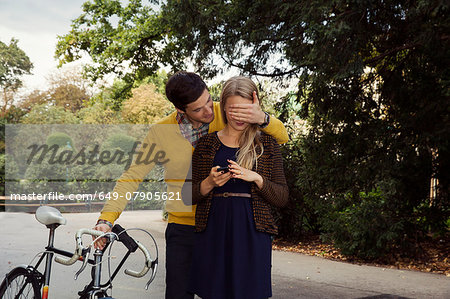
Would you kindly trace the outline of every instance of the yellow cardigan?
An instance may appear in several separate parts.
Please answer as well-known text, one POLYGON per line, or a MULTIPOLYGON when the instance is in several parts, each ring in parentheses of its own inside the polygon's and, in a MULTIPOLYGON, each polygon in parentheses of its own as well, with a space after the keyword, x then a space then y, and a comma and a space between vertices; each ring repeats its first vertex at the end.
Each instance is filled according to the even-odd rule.
MULTIPOLYGON (((137 156, 142 157, 141 161, 148 156, 147 163, 136 163, 136 159, 132 164, 122 175, 117 182, 110 200, 106 202, 101 212, 99 219, 103 219, 113 223, 120 215, 125 208, 129 199, 134 197, 133 193, 138 189, 139 185, 147 174, 151 171, 158 161, 164 166, 164 179, 167 185, 167 190, 159 193, 148 193, 145 200, 154 200, 158 197, 162 200, 166 200, 166 209, 169 214, 168 222, 195 226, 195 205, 185 205, 181 199, 181 190, 189 170, 192 154, 194 149, 191 145, 181 134, 176 118, 177 111, 175 111, 149 129, 149 132, 143 142, 137 156)), ((279 144, 287 142, 288 138, 287 132, 282 122, 271 116, 269 125, 262 131, 269 135, 273 136, 279 144)), ((209 133, 219 131, 224 128, 225 124, 220 109, 219 103, 215 102, 214 107, 215 118, 209 125, 209 133)))

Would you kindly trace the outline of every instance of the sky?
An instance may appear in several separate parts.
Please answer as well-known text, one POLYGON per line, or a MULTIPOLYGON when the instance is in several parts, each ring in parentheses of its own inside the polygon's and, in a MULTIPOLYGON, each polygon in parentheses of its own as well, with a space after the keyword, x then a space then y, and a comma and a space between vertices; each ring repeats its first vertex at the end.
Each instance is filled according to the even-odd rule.
MULTIPOLYGON (((73 20, 80 16, 82 12, 81 5, 88 0, 0 0, 0 40, 8 45, 12 37, 17 38, 19 47, 27 54, 34 66, 32 71, 32 75, 23 76, 24 87, 20 90, 24 93, 34 89, 45 89, 46 79, 51 73, 57 71, 57 62, 54 57, 54 54, 58 35, 66 35, 70 30, 70 26, 73 20)), ((211 81, 212 83, 237 74, 235 70, 211 81)), ((75 65, 80 65, 80 62, 74 62, 62 68, 69 68, 75 65)), ((113 80, 106 78, 108 82, 113 80)), ((125 5, 127 0, 123 0, 125 5)))
POLYGON ((23 77, 24 85, 24 89, 30 89, 41 88, 46 82, 46 76, 57 69, 57 62, 54 58, 55 47, 57 40, 57 35, 62 35, 68 33, 70 29, 71 21, 81 15, 82 11, 81 6, 86 0, 0 0, 0 40, 8 45, 12 37, 19 39, 18 46, 27 54, 34 66, 32 71, 33 75, 28 75, 23 77))
MULTIPOLYGON (((88 0, 0 0, 0 41, 9 44, 12 37, 18 39, 18 46, 27 54, 34 66, 32 71, 32 75, 23 76, 24 88, 18 93, 25 94, 29 91, 36 89, 46 90, 46 77, 57 71, 57 62, 54 57, 54 54, 58 35, 66 35, 70 30, 70 26, 73 20, 80 16, 82 12, 81 5, 88 0)), ((238 74, 238 70, 232 69, 207 82, 207 84, 213 84, 238 74)), ((81 64, 79 61, 63 66, 63 68, 70 68, 81 64)), ((194 71, 193 67, 188 67, 187 71, 194 71)), ((112 81, 112 77, 104 79, 108 82, 112 81)), ((121 0, 125 4, 129 1, 121 0)), ((88 62, 87 58, 84 62, 88 62)))

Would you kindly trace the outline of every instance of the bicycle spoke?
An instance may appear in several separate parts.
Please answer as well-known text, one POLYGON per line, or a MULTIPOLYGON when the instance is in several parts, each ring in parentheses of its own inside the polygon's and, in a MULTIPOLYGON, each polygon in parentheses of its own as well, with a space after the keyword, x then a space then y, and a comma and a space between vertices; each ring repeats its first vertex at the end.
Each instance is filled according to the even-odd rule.
POLYGON ((34 291, 32 283, 30 281, 28 276, 22 274, 11 278, 8 282, 3 294, 5 296, 0 296, 4 299, 20 299, 24 298, 25 299, 29 298, 30 299, 34 298, 34 291))

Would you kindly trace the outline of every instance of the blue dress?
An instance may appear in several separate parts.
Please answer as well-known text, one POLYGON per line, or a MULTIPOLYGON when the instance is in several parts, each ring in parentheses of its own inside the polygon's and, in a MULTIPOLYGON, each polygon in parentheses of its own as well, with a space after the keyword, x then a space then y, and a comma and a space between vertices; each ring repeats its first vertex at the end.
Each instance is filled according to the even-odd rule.
MULTIPOLYGON (((257 231, 254 223, 251 198, 239 197, 213 197, 209 214, 206 230, 195 234, 191 281, 191 291, 204 299, 212 298, 217 299, 259 299, 272 297, 271 284, 271 236, 266 233, 257 231)), ((240 179, 232 179, 221 187, 216 187, 213 192, 218 193, 230 192, 237 193, 251 193, 251 184, 240 179)), ((236 160, 236 153, 239 148, 231 148, 222 144, 216 154, 213 165, 228 166, 227 159, 236 160)))

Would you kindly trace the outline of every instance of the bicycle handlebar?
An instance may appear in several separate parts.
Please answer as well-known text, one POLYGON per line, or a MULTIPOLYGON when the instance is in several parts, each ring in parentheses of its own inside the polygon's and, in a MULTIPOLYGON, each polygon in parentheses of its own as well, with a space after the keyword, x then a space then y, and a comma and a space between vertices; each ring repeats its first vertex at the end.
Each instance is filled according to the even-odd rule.
MULTIPOLYGON (((116 234, 109 232, 106 233, 104 232, 91 229, 81 229, 76 232, 75 237, 76 243, 76 247, 74 255, 68 259, 58 256, 55 257, 55 261, 61 264, 69 266, 73 264, 82 257, 82 253, 84 248, 82 242, 82 236, 86 234, 96 237, 111 235, 117 236, 116 234)), ((124 234, 124 238, 126 236, 127 240, 131 240, 136 243, 139 249, 141 250, 145 257, 145 263, 144 267, 140 272, 132 270, 126 269, 124 272, 128 275, 139 278, 144 276, 151 268, 153 273, 151 279, 152 281, 156 273, 157 260, 152 260, 150 254, 148 250, 145 246, 131 238, 119 225, 120 229, 119 238, 120 241, 120 235, 124 234)))
POLYGON ((78 260, 79 260, 82 255, 82 251, 84 248, 82 242, 82 235, 86 234, 97 237, 108 234, 109 233, 104 233, 104 232, 91 229, 81 229, 76 232, 75 237, 76 243, 76 247, 74 255, 70 258, 68 259, 58 256, 55 257, 55 261, 61 264, 66 265, 68 266, 73 264, 78 260))
POLYGON ((125 274, 138 278, 143 276, 148 272, 151 267, 152 260, 151 259, 150 254, 146 248, 139 242, 137 242, 138 248, 141 250, 145 257, 146 261, 144 268, 139 272, 127 269, 124 270, 125 274))
POLYGON ((123 243, 127 247, 130 252, 135 252, 138 247, 141 250, 145 257, 145 263, 144 267, 140 272, 132 270, 126 269, 125 274, 138 278, 142 277, 152 268, 152 273, 151 277, 150 282, 152 281, 156 273, 154 270, 157 265, 157 260, 153 261, 151 258, 150 254, 146 247, 141 244, 140 242, 136 241, 127 234, 125 229, 118 224, 116 224, 111 230, 118 235, 119 241, 123 243))

